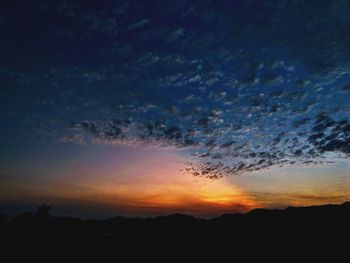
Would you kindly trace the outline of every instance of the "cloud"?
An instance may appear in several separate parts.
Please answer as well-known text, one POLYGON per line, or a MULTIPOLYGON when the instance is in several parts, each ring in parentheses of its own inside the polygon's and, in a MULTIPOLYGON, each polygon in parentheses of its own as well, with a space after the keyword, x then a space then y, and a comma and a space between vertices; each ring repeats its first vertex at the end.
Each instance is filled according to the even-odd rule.
MULTIPOLYGON (((7 81, 4 86, 15 87, 17 94, 27 94, 25 107, 31 109, 30 102, 55 100, 55 104, 37 105, 42 125, 58 131, 60 142, 125 144, 140 143, 188 150, 195 175, 216 179, 226 175, 253 172, 275 166, 317 162, 329 152, 349 155, 349 107, 347 99, 349 88, 347 76, 348 70, 348 35, 347 15, 350 5, 323 1, 316 10, 311 3, 299 1, 271 5, 271 1, 257 3, 253 1, 240 3, 238 8, 222 8, 210 2, 199 4, 181 1, 160 1, 152 6, 153 11, 148 13, 145 3, 114 2, 107 8, 95 8, 80 3, 72 4, 49 5, 44 15, 53 16, 55 23, 37 24, 45 12, 39 7, 28 12, 19 4, 12 12, 25 17, 29 28, 38 28, 42 37, 38 38, 33 29, 26 33, 22 23, 15 23, 11 29, 6 29, 7 18, 3 20, 5 38, 17 43, 26 43, 21 36, 30 36, 33 42, 28 50, 1 43, 1 50, 14 65, 12 69, 0 62, 0 74, 7 81), (49 123, 53 116, 69 126, 49 123), (25 90, 25 86, 38 87, 31 95, 25 90), (38 61, 35 69, 29 67, 32 61, 38 61), (52 33, 52 28, 61 33, 60 37, 52 33), (261 10, 252 18, 251 10, 261 10), (55 49, 46 43, 56 43, 55 49)), ((17 103, 12 103, 7 108, 20 109, 17 103)), ((6 98, 15 99, 10 90, 6 98)))
POLYGON ((303 88, 310 84, 311 82, 311 81, 303 79, 298 79, 294 81, 294 85, 298 87, 303 88))
POLYGON ((263 75, 261 78, 261 83, 264 85, 275 85, 283 82, 283 80, 282 76, 280 76, 273 74, 270 73, 270 74, 263 75))
POLYGON ((350 92, 350 85, 346 85, 342 86, 342 91, 346 92, 350 92))
POLYGON ((143 19, 128 26, 127 30, 137 30, 142 28, 150 22, 149 19, 145 19, 147 18, 143 19))

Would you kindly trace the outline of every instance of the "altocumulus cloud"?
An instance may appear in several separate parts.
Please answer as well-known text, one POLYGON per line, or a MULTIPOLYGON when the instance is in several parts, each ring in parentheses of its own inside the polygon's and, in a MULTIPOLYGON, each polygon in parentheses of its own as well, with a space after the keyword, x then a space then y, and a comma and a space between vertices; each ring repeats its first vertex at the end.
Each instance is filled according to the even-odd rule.
MULTIPOLYGON (((207 1, 203 3, 181 0, 177 1, 152 1, 152 9, 147 8, 149 1, 112 1, 106 6, 78 1, 47 1, 43 4, 29 4, 26 0, 2 5, 0 26, 4 36, 0 51, 4 59, 0 64, 0 73, 6 85, 26 94, 28 88, 34 89, 33 94, 28 94, 29 101, 36 101, 36 117, 30 116, 40 121, 40 127, 53 133, 60 142, 127 144, 146 144, 161 147, 175 147, 187 151, 189 160, 185 173, 215 179, 225 176, 290 164, 308 164, 325 162, 329 153, 346 158, 350 155, 349 87, 350 83, 348 61, 350 37, 348 33, 350 4, 346 1, 286 1, 276 4, 276 1, 207 1), (29 37, 34 40, 25 48, 13 49, 11 42, 24 42, 29 37), (21 17, 25 22, 11 20, 11 14, 21 17), (12 61, 12 68, 7 66, 6 61, 12 61), (37 61, 33 68, 31 61, 37 61)), ((4 108, 15 108, 21 103, 9 90, 4 108)))

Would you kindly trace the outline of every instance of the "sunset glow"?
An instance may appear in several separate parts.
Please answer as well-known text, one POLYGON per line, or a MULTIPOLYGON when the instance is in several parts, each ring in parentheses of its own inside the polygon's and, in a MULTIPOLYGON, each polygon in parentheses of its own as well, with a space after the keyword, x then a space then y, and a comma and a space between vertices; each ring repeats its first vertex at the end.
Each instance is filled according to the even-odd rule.
POLYGON ((50 204, 54 214, 98 218, 118 215, 141 217, 180 213, 209 218, 226 213, 244 213, 255 208, 275 208, 340 203, 350 200, 350 108, 349 18, 350 1, 321 1, 316 4, 311 1, 235 1, 194 1, 188 0, 136 1, 130 0, 106 1, 15 1, 0 1, 0 95, 0 212, 15 214, 25 210, 32 211, 41 203, 50 204))
MULTIPOLYGON (((161 214, 184 213, 204 217, 213 217, 224 213, 239 212, 245 212, 258 207, 271 207, 302 206, 315 204, 334 203, 340 203, 350 198, 350 179, 345 176, 350 164, 346 162, 336 165, 332 164, 319 167, 298 167, 291 171, 287 169, 278 169, 231 178, 223 178, 219 180, 214 180, 197 178, 183 172, 186 160, 178 150, 174 149, 148 148, 124 146, 72 146, 71 155, 80 147, 84 147, 84 155, 73 159, 66 155, 68 161, 53 170, 49 168, 58 165, 50 159, 60 154, 58 149, 51 148, 51 157, 45 161, 41 161, 40 168, 26 168, 34 169, 36 176, 29 181, 23 187, 23 182, 28 179, 18 170, 11 170, 19 180, 10 184, 6 183, 6 190, 2 191, 0 197, 18 203, 25 196, 28 205, 33 205, 41 201, 56 205, 58 212, 69 214, 73 212, 71 207, 80 206, 80 214, 87 217, 96 210, 103 216, 115 215, 144 216, 153 216, 161 214), (337 175, 329 176, 337 166, 337 175)), ((41 158, 40 151, 22 163, 36 163, 35 158, 41 158)))

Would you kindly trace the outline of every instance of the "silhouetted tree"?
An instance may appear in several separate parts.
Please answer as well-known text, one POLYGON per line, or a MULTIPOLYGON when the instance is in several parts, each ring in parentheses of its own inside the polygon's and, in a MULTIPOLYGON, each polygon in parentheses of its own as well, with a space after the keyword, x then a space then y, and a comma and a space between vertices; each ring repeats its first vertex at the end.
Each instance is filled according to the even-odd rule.
POLYGON ((36 216, 37 216, 41 219, 47 219, 50 215, 50 211, 51 207, 47 205, 43 204, 37 208, 36 216))

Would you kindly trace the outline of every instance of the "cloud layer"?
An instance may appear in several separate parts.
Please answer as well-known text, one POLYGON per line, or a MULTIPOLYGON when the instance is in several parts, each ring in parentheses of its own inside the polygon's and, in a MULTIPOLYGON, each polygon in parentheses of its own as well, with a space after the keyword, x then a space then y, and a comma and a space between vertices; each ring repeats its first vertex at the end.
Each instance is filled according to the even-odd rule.
POLYGON ((6 121, 14 115, 18 121, 17 125, 24 125, 26 136, 44 137, 59 142, 129 144, 153 145, 159 147, 176 147, 184 151, 189 157, 188 167, 183 171, 196 176, 214 179, 229 175, 255 171, 275 166, 327 162, 329 155, 348 158, 350 151, 350 125, 349 114, 350 84, 348 59, 350 39, 348 32, 350 4, 346 1, 283 1, 277 4, 273 1, 207 1, 203 3, 184 1, 152 1, 152 9, 148 8, 149 1, 109 1, 108 6, 88 2, 83 4, 78 1, 47 1, 41 5, 21 1, 3 4, 0 13, 0 27, 4 33, 0 45, 0 74, 4 86, 3 107, 0 117, 6 121))

